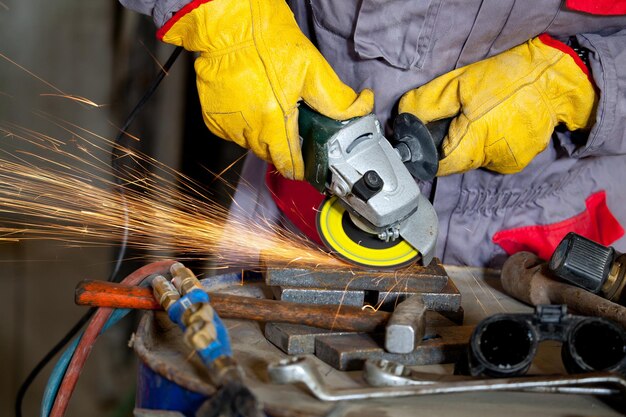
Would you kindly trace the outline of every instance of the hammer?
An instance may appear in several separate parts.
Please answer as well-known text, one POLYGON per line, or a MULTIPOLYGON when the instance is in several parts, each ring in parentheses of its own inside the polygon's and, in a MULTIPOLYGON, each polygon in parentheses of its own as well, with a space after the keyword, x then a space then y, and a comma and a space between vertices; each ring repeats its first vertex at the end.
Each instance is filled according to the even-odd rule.
POLYGON ((556 281, 550 277, 550 273, 547 264, 534 254, 527 252, 520 252, 510 257, 503 266, 501 277, 503 288, 508 294, 521 301, 531 305, 552 304, 565 304, 571 309, 583 315, 603 317, 615 321, 626 329, 626 308, 580 288, 556 281))
POLYGON ((421 294, 415 294, 398 304, 395 308, 385 328, 385 350, 391 353, 405 354, 414 351, 416 347, 424 337, 425 329, 425 317, 426 307, 421 294))

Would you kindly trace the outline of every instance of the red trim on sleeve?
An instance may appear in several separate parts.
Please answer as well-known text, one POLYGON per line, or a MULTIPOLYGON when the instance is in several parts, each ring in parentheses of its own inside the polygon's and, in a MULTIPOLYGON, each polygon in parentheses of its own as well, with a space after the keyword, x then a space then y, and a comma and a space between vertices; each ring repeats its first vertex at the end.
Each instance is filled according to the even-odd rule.
POLYGON ((626 0, 566 0, 566 6, 570 9, 598 15, 619 15, 626 14, 626 0))
POLYGON ((560 241, 570 232, 575 232, 600 244, 608 246, 624 235, 624 229, 611 212, 606 203, 606 191, 600 191, 588 197, 585 202, 586 206, 585 211, 571 218, 556 223, 523 227, 500 231, 493 235, 493 242, 499 245, 510 255, 522 251, 530 251, 545 260, 549 259, 560 241))
POLYGON ((589 80, 593 83, 589 69, 575 51, 570 47, 562 42, 557 40, 553 38, 549 35, 544 33, 538 36, 539 40, 546 45, 552 47, 561 51, 569 55, 573 58, 575 62, 587 76, 589 80))
POLYGON ((266 175, 266 184, 277 206, 288 219, 302 232, 310 239, 318 244, 323 245, 318 233, 316 226, 316 217, 318 209, 325 197, 306 181, 297 181, 287 179, 278 173, 274 167, 269 165, 266 175))
POLYGON ((173 25, 185 15, 194 10, 203 4, 213 0, 192 0, 177 12, 157 31, 156 35, 159 40, 162 40, 165 35, 173 25))

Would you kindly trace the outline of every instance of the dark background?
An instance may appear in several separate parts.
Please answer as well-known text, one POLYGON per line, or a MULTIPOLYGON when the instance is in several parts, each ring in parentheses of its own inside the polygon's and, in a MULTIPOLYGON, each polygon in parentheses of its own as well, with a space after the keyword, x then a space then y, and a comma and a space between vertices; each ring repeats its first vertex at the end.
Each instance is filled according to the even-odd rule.
MULTIPOLYGON (((28 0, 0 0, 0 53, 66 93, 87 98, 101 105, 97 108, 81 105, 63 98, 46 95, 57 91, 13 64, 0 57, 0 123, 11 122, 66 141, 72 139, 36 114, 42 112, 61 118, 112 140, 129 113, 160 70, 157 60, 163 65, 175 47, 156 41, 154 26, 150 18, 125 10, 114 0, 58 0, 51 2, 28 0)), ((71 248, 61 242, 22 241, 15 243, 0 243, 0 285, 2 297, 0 303, 0 416, 13 416, 14 397, 21 383, 32 368, 86 310, 73 304, 73 288, 82 279, 106 279, 110 273, 116 252, 114 248, 71 248)), ((234 145, 211 136, 202 121, 195 84, 192 53, 183 52, 154 96, 142 110, 129 131, 141 141, 124 138, 126 145, 133 146, 204 184, 213 199, 228 205, 228 195, 219 181, 214 182, 210 172, 220 172, 243 154, 242 150, 234 145)), ((131 317, 100 338, 79 381, 68 411, 68 416, 130 416, 134 399, 135 357, 127 343, 137 319, 131 317)), ((54 360, 35 382, 25 398, 24 416, 37 416, 44 386, 53 365, 54 360)), ((224 176, 232 184, 237 182, 236 166, 224 176)), ((0 148, 9 149, 16 144, 5 138, 0 138, 0 148)), ((137 265, 126 262, 122 272, 129 272, 137 265)), ((126 257, 141 257, 141 253, 129 252, 126 257)))

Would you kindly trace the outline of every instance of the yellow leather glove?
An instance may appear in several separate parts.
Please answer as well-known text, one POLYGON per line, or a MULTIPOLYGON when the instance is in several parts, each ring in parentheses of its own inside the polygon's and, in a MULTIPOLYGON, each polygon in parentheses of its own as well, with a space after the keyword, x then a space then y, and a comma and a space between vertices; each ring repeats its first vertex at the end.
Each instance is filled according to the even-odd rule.
POLYGON ((442 146, 443 158, 440 162, 438 176, 462 172, 482 167, 504 174, 516 173, 526 167, 536 155, 545 149, 557 124, 564 123, 569 130, 591 128, 597 100, 593 85, 583 70, 584 64, 567 53, 570 48, 545 34, 500 54, 456 70, 439 77, 419 88, 408 92, 402 98, 399 105, 399 111, 412 113, 425 122, 454 117, 442 146))
POLYGON ((197 84, 204 120, 210 131, 218 136, 250 149, 259 157, 274 164, 278 171, 287 178, 303 179, 304 170, 298 133, 298 101, 302 99, 313 109, 333 119, 345 119, 364 115, 372 111, 374 98, 371 91, 365 90, 359 95, 342 82, 319 52, 298 28, 291 11, 283 0, 212 0, 190 10, 181 10, 159 31, 163 41, 201 53, 195 64, 197 84))

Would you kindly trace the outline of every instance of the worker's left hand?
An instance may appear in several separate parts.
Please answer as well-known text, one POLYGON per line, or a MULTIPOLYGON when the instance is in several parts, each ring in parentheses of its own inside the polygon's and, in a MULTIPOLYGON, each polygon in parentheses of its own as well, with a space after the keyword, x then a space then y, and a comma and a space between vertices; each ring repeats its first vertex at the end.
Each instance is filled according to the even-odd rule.
POLYGON ((597 101, 593 85, 589 79, 582 61, 572 58, 573 50, 545 34, 500 54, 456 70, 437 78, 420 88, 407 92, 400 101, 399 111, 414 114, 425 123, 446 118, 455 117, 442 144, 443 159, 439 163, 438 176, 462 172, 482 167, 504 174, 516 173, 526 167, 536 155, 545 149, 557 124, 563 123, 571 130, 590 128, 597 101))

